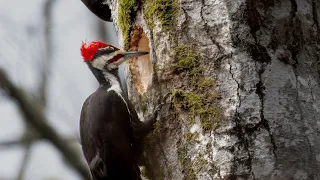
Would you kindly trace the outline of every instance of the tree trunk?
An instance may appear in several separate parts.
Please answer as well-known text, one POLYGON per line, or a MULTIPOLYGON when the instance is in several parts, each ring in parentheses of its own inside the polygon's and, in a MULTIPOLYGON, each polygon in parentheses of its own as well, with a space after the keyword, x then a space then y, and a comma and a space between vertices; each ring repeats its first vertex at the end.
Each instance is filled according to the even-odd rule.
POLYGON ((320 35, 319 19, 320 13, 320 2, 316 0, 187 0, 146 0, 142 1, 132 0, 108 1, 122 47, 135 50, 149 50, 150 56, 132 60, 128 64, 128 85, 129 95, 141 117, 148 116, 161 101, 159 97, 171 92, 171 96, 162 110, 154 131, 146 139, 146 149, 144 155, 145 170, 142 172, 150 179, 264 179, 319 179, 320 159, 320 73, 319 63, 320 51, 319 39, 320 35))

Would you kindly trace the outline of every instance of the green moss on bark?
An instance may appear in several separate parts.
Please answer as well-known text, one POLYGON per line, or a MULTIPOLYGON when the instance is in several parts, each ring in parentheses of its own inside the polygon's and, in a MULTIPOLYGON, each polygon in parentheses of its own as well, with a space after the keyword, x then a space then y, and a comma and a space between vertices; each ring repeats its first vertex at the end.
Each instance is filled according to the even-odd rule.
POLYGON ((175 66, 178 71, 191 70, 191 73, 197 73, 201 72, 201 69, 197 69, 195 68, 199 66, 199 62, 197 60, 201 59, 200 58, 200 56, 198 52, 193 49, 191 45, 182 45, 175 47, 174 50, 176 54, 177 63, 175 66))
POLYGON ((161 27, 166 31, 170 30, 172 27, 176 22, 176 17, 178 13, 178 3, 174 0, 145 0, 145 16, 147 24, 150 28, 154 28, 154 19, 152 18, 156 17, 160 22, 161 27))
POLYGON ((119 25, 122 32, 124 44, 124 49, 129 49, 129 38, 131 27, 131 25, 134 15, 138 8, 138 5, 137 0, 120 0, 119 3, 118 15, 119 21, 119 25))
POLYGON ((173 103, 176 108, 185 110, 189 112, 189 115, 192 122, 196 116, 199 116, 201 121, 201 125, 204 130, 210 130, 215 129, 217 123, 222 117, 222 111, 220 105, 216 103, 211 103, 215 101, 216 101, 217 96, 212 96, 211 94, 207 93, 203 94, 194 92, 187 92, 180 90, 175 90, 172 95, 173 99, 173 103))
POLYGON ((178 150, 178 160, 184 171, 184 179, 187 180, 195 180, 196 178, 196 174, 193 168, 193 166, 190 158, 187 153, 187 148, 185 147, 180 147, 178 150))
POLYGON ((184 72, 186 78, 188 83, 188 88, 174 90, 172 94, 172 98, 175 108, 185 110, 189 112, 190 123, 193 124, 196 116, 200 117, 201 125, 204 131, 211 130, 215 129, 217 124, 222 117, 222 113, 223 113, 219 104, 220 93, 216 91, 212 88, 215 84, 214 78, 210 77, 206 77, 204 73, 206 69, 200 66, 201 57, 199 51, 198 53, 192 45, 180 45, 174 48, 176 56, 177 63, 174 65, 176 72, 180 73, 184 72))

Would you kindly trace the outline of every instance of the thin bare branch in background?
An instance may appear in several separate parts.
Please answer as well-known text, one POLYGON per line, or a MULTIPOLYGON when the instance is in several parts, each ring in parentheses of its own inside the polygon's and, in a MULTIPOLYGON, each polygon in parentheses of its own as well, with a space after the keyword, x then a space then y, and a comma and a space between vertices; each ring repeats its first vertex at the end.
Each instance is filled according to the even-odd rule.
MULTIPOLYGON (((40 75, 41 79, 39 83, 39 90, 37 100, 38 98, 40 106, 43 110, 46 108, 47 100, 46 94, 48 78, 50 70, 50 66, 52 59, 52 44, 51 33, 52 17, 53 7, 55 0, 47 0, 44 4, 43 12, 44 18, 44 35, 45 39, 44 43, 45 47, 44 49, 42 61, 41 63, 43 64, 42 68, 40 68, 41 73, 40 75)), ((22 160, 19 172, 16 179, 19 180, 23 180, 24 174, 29 161, 33 141, 26 140, 23 144, 24 146, 25 144, 25 149, 24 156, 22 160)), ((27 123, 26 123, 24 136, 28 136, 28 134, 34 134, 36 133, 33 128, 27 123)))
POLYGON ((26 123, 27 124, 26 127, 25 132, 21 139, 21 145, 23 145, 25 149, 24 150, 24 155, 21 162, 20 168, 17 174, 17 180, 23 180, 24 178, 24 176, 27 166, 29 163, 31 152, 32 145, 33 143, 32 138, 39 136, 37 132, 35 131, 34 130, 30 125, 26 123))
POLYGON ((23 180, 24 175, 30 158, 32 144, 30 143, 29 143, 25 146, 25 150, 21 165, 19 171, 19 172, 16 179, 19 180, 23 180))
POLYGON ((51 34, 52 24, 52 20, 53 6, 56 1, 57 0, 47 0, 44 5, 43 13, 44 17, 44 27, 45 33, 44 31, 45 43, 45 48, 43 57, 44 57, 42 60, 43 66, 41 70, 41 78, 39 85, 39 98, 41 102, 42 105, 45 106, 47 102, 46 93, 48 78, 50 70, 50 66, 52 62, 52 38, 51 34))
POLYGON ((103 41, 108 42, 107 39, 107 35, 106 31, 105 22, 99 19, 97 19, 98 28, 96 29, 98 29, 98 33, 97 33, 99 37, 99 39, 101 39, 103 41))
MULTIPOLYGON (((40 136, 36 136, 32 137, 31 136, 29 137, 24 137, 19 139, 9 140, 4 141, 0 142, 0 149, 13 148, 11 147, 18 146, 27 146, 28 142, 33 143, 40 141, 44 141, 45 140, 44 138, 40 136)), ((78 138, 74 136, 70 136, 70 137, 63 138, 66 143, 71 143, 78 142, 79 144, 79 140, 78 138)))
POLYGON ((58 134, 48 123, 47 119, 45 116, 43 111, 38 102, 31 101, 28 97, 24 92, 24 91, 15 86, 9 79, 5 73, 4 69, 0 69, 0 88, 4 90, 7 94, 10 97, 17 102, 17 104, 22 113, 26 118, 23 119, 28 123, 45 139, 52 143, 60 152, 71 167, 81 175, 83 179, 89 180, 91 177, 87 169, 86 165, 82 162, 78 152, 74 149, 62 138, 58 134))
MULTIPOLYGON (((27 145, 26 141, 28 141, 28 140, 21 138, 22 139, 9 140, 0 142, 0 149, 11 148, 14 146, 27 146, 26 143, 27 145)), ((35 141, 30 139, 29 139, 31 141, 35 141)))

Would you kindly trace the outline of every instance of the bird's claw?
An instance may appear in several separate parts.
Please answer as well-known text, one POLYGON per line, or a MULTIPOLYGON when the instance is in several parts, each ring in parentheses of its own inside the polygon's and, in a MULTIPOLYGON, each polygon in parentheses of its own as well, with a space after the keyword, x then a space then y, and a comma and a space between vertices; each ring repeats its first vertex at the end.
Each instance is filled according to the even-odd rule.
MULTIPOLYGON (((153 112, 153 117, 156 119, 158 115, 158 114, 161 110, 162 108, 166 103, 166 101, 169 96, 170 95, 173 93, 169 93, 165 94, 162 98, 162 101, 156 106, 153 112)), ((159 102, 161 98, 161 95, 157 100, 157 102, 159 102)))

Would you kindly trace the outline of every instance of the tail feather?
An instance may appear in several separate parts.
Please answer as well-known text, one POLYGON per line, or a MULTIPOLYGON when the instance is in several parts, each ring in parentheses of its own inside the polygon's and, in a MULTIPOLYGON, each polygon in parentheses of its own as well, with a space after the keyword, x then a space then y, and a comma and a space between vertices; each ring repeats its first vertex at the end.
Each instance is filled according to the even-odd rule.
POLYGON ((100 169, 97 166, 97 169, 91 170, 91 175, 92 173, 93 180, 142 180, 140 170, 138 166, 133 164, 131 168, 125 168, 121 167, 121 168, 114 167, 110 169, 110 173, 108 174, 101 173, 100 169))

